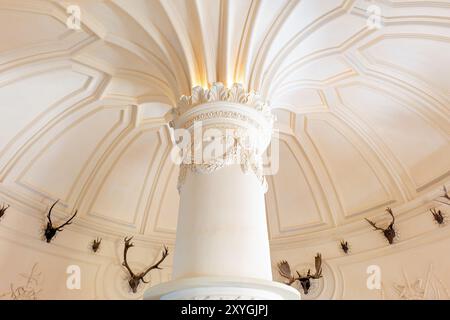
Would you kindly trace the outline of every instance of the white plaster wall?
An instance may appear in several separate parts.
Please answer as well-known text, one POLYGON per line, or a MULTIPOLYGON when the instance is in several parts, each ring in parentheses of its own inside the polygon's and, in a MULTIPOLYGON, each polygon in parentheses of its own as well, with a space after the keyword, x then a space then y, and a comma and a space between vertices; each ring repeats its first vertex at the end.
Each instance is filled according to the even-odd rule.
MULTIPOLYGON (((450 273, 450 257, 448 253, 450 246, 450 226, 439 227, 433 220, 428 210, 429 203, 405 214, 403 218, 397 221, 398 238, 395 244, 390 246, 381 234, 371 230, 370 226, 363 223, 359 231, 349 232, 344 236, 339 234, 282 246, 272 245, 271 255, 274 280, 281 281, 276 271, 276 262, 282 259, 288 260, 294 269, 311 268, 316 252, 322 252, 324 263, 324 282, 318 285, 320 294, 312 297, 320 299, 394 299, 405 298, 415 290, 426 289, 424 299, 450 299, 450 273), (366 284, 368 276, 367 268, 372 265, 380 266, 381 273, 381 290, 369 290, 366 284), (351 250, 349 255, 344 255, 339 249, 339 240, 344 239, 350 242, 351 250), (399 286, 407 286, 408 282, 411 289, 401 296, 399 286)), ((102 234, 81 226, 76 222, 61 233, 49 244, 41 240, 45 211, 39 212, 12 202, 12 206, 0 222, 0 295, 9 293, 11 284, 16 288, 25 285, 26 280, 21 274, 29 275, 33 265, 37 263, 37 272, 42 274, 41 280, 35 288, 42 291, 38 294, 39 299, 140 299, 148 286, 141 286, 137 294, 130 294, 126 280, 126 274, 121 266, 123 249, 123 234, 102 234), (81 290, 69 290, 65 284, 69 276, 66 272, 69 265, 78 265, 81 269, 81 290), (101 251, 95 254, 90 251, 89 245, 96 236, 101 236, 103 239, 101 251)), ((136 247, 130 250, 129 261, 133 268, 137 271, 154 261, 160 253, 160 245, 136 236, 135 241, 136 247)), ((152 285, 171 279, 172 267, 173 247, 169 247, 171 254, 163 264, 164 270, 151 272, 152 285)), ((0 197, 0 202, 7 200, 0 197)), ((305 296, 301 299, 312 298, 305 296)))
MULTIPOLYGON (((13 205, 0 222, 0 293, 1 299, 10 299, 11 284, 15 289, 26 285, 27 280, 24 276, 30 275, 32 268, 36 264, 35 275, 40 274, 38 284, 34 283, 27 288, 40 291, 36 296, 40 299, 140 299, 148 285, 140 285, 138 293, 132 294, 129 290, 127 282, 127 274, 121 266, 123 259, 123 234, 109 235, 98 233, 92 230, 87 231, 75 223, 67 227, 49 244, 41 239, 45 212, 39 213, 27 208, 13 205), (71 265, 79 266, 81 273, 81 288, 70 290, 65 283, 70 276, 66 271, 71 265), (94 254, 90 249, 90 243, 98 236, 103 238, 100 251, 94 254)), ((128 261, 132 268, 137 272, 154 262, 160 255, 160 245, 141 240, 138 235, 134 238, 135 247, 129 250, 128 261)), ((172 254, 163 264, 164 269, 151 271, 151 283, 156 284, 170 279, 172 254)), ((173 248, 168 249, 173 255, 173 248)), ((54 218, 58 223, 60 218, 54 218)))
MULTIPOLYGON (((314 270, 314 257, 317 252, 321 252, 324 262, 324 278, 317 284, 318 290, 311 296, 316 299, 406 299, 410 298, 437 299, 450 299, 450 257, 448 253, 450 248, 450 228, 448 224, 441 226, 435 223, 429 211, 421 207, 408 213, 409 219, 397 219, 396 225, 398 237, 393 245, 389 245, 387 241, 379 231, 373 231, 369 225, 357 232, 349 233, 345 236, 337 235, 317 240, 310 240, 296 247, 293 243, 289 248, 272 248, 272 260, 275 280, 282 280, 276 271, 276 262, 282 259, 288 260, 293 269, 302 270, 306 267, 314 270), (379 267, 381 284, 379 289, 369 289, 367 282, 372 273, 367 272, 371 266, 379 267), (350 253, 346 256, 340 249, 340 239, 346 239, 350 245, 350 253)), ((301 299, 309 299, 312 297, 303 295, 301 299)), ((448 214, 449 210, 443 207, 442 210, 448 214)))

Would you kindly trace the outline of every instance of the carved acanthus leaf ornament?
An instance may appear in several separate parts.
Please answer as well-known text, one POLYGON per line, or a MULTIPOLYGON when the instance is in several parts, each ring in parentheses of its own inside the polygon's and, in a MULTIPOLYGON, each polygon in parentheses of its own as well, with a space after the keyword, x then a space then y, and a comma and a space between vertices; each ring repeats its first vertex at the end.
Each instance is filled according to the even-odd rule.
MULTIPOLYGON (((271 139, 274 119, 269 106, 257 92, 247 92, 241 84, 234 84, 231 88, 227 88, 221 83, 214 83, 208 90, 201 87, 193 87, 191 96, 182 96, 174 113, 174 120, 170 124, 175 130, 180 129, 189 130, 191 137, 191 142, 183 152, 178 183, 179 192, 189 171, 202 174, 208 174, 230 165, 240 165, 244 173, 254 173, 260 181, 264 189, 267 190, 267 185, 263 172, 263 154, 271 139), (221 133, 214 137, 216 142, 220 141, 225 147, 221 153, 206 157, 202 154, 201 160, 192 153, 198 151, 195 139, 195 123, 202 123, 202 129, 216 129, 221 133)), ((201 140, 207 145, 208 141, 202 135, 201 140)), ((204 152, 201 146, 199 152, 204 152)))
POLYGON ((175 111, 177 115, 181 115, 192 108, 199 105, 209 103, 222 101, 246 105, 252 107, 261 112, 266 116, 271 118, 272 116, 269 106, 259 93, 252 91, 248 92, 243 86, 242 84, 235 83, 229 89, 219 82, 214 82, 209 90, 199 86, 197 86, 192 89, 192 96, 182 96, 175 111))

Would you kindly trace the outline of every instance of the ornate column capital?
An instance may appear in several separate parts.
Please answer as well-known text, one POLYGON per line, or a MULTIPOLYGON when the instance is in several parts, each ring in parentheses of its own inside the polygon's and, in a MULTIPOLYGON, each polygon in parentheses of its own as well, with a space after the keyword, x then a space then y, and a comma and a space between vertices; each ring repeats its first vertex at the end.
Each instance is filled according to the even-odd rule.
POLYGON ((192 89, 192 96, 187 96, 183 95, 180 99, 175 113, 179 116, 196 106, 207 103, 223 101, 221 102, 229 102, 248 106, 265 114, 270 118, 272 118, 269 106, 262 96, 258 92, 252 91, 247 91, 242 84, 235 83, 230 88, 226 88, 221 82, 216 82, 212 84, 211 88, 207 89, 197 86, 192 89))
MULTIPOLYGON (((241 84, 235 84, 230 88, 226 88, 222 83, 214 83, 210 89, 199 87, 192 88, 192 96, 182 96, 174 113, 174 118, 170 126, 176 130, 185 130, 190 140, 181 147, 182 157, 178 186, 179 191, 183 184, 188 171, 205 174, 213 172, 228 165, 239 164, 245 173, 253 172, 267 190, 267 186, 263 174, 263 154, 270 143, 272 135, 274 119, 270 107, 258 93, 246 91, 241 84), (209 150, 213 150, 216 153, 205 154, 209 150), (222 152, 216 152, 222 146, 222 152), (193 154, 200 151, 201 155, 193 154), (201 138, 199 135, 199 126, 201 138)), ((178 142, 181 135, 186 139, 186 135, 175 134, 174 141, 178 142)))

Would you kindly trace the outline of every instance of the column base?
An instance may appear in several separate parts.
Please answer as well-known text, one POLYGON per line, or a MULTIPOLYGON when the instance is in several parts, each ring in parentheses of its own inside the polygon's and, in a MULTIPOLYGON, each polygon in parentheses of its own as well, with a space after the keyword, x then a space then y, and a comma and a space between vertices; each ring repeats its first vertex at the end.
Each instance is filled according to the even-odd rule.
POLYGON ((297 290, 284 284, 272 281, 248 278, 234 277, 196 277, 192 278, 188 278, 171 281, 157 285, 148 289, 144 295, 144 300, 300 300, 300 295, 297 290))

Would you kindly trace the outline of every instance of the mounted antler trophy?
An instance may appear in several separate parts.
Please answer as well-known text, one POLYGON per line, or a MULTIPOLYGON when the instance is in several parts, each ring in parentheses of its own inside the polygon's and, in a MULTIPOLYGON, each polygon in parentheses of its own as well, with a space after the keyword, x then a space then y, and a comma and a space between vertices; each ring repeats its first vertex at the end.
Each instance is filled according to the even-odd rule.
MULTIPOLYGON (((436 208, 429 209, 432 214, 435 221, 440 225, 444 225, 445 223, 445 216, 441 210, 436 210, 436 208)), ((438 197, 435 201, 448 206, 450 205, 450 194, 447 190, 446 186, 443 187, 444 195, 438 197), (439 199, 441 198, 446 200, 447 201, 443 201, 439 199)))
POLYGON ((341 248, 344 253, 347 254, 348 254, 350 249, 349 245, 347 241, 342 240, 340 243, 341 248))
POLYGON ((7 210, 10 206, 8 204, 7 206, 3 205, 0 208, 0 221, 5 214, 7 210))
POLYGON ((127 270, 129 273, 130 277, 128 282, 130 287, 135 294, 139 285, 141 281, 147 284, 148 282, 144 278, 151 270, 156 269, 161 269, 159 266, 167 257, 169 255, 167 247, 165 245, 162 252, 162 256, 160 260, 156 263, 148 268, 144 271, 138 274, 135 274, 130 267, 127 261, 127 257, 128 249, 134 246, 134 245, 131 241, 133 237, 129 238, 125 237, 124 242, 125 243, 124 250, 124 260, 122 264, 127 270))
POLYGON ((100 248, 100 247, 102 240, 101 238, 97 238, 93 240, 91 244, 91 248, 94 253, 96 253, 100 248))
POLYGON ((47 215, 47 219, 48 221, 46 227, 44 231, 44 235, 47 243, 50 243, 57 233, 58 232, 63 231, 63 227, 70 225, 77 214, 78 210, 76 210, 72 217, 61 225, 57 227, 54 227, 51 219, 51 215, 52 211, 55 206, 59 201, 58 199, 51 207, 47 215))
POLYGON ((288 280, 285 284, 291 285, 297 281, 299 281, 305 295, 307 295, 311 286, 311 279, 318 279, 322 278, 322 258, 320 253, 317 253, 315 260, 315 267, 316 271, 314 275, 311 275, 311 271, 310 268, 305 276, 296 271, 297 276, 293 276, 289 263, 285 260, 278 263, 278 270, 280 275, 288 280))
POLYGON ((386 210, 391 216, 392 217, 392 221, 388 226, 388 227, 384 229, 377 226, 375 223, 368 219, 364 219, 376 230, 382 231, 384 236, 385 236, 389 243, 389 244, 393 244, 396 233, 394 226, 395 220, 395 218, 391 209, 391 208, 387 207, 386 210))
POLYGON ((432 209, 430 209, 430 211, 432 214, 434 219, 439 225, 443 225, 445 222, 445 217, 441 210, 437 210, 434 208, 432 209))

